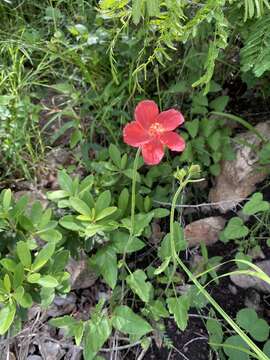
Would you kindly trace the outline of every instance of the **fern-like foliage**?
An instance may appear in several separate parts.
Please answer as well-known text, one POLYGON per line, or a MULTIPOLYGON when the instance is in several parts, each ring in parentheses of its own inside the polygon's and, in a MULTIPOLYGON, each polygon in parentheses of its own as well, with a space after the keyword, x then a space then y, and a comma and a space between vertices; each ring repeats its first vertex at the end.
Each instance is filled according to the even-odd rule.
POLYGON ((240 53, 241 59, 241 69, 243 72, 252 71, 256 77, 262 76, 266 71, 270 70, 270 14, 266 14, 258 20, 250 27, 249 34, 250 34, 246 40, 245 44, 240 53))

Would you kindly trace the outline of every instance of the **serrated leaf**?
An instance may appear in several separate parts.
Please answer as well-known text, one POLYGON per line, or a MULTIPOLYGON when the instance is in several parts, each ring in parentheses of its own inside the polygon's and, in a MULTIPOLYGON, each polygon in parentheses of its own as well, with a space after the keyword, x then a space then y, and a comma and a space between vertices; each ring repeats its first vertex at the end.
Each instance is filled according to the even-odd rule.
POLYGON ((211 101, 209 105, 212 110, 219 112, 223 112, 225 109, 229 101, 229 96, 220 96, 215 99, 211 101))
POLYGON ((167 298, 168 309, 173 316, 180 330, 184 331, 186 329, 187 325, 188 318, 189 300, 187 296, 184 295, 177 298, 167 298))
POLYGON ((103 315, 95 321, 91 320, 86 324, 84 339, 84 348, 83 350, 85 360, 90 360, 94 359, 97 353, 110 336, 112 330, 111 326, 111 322, 108 317, 103 315))
POLYGON ((185 126, 192 138, 195 138, 198 133, 199 127, 199 121, 198 119, 194 119, 196 120, 186 122, 185 126))
POLYGON ((140 299, 144 302, 149 302, 153 294, 153 288, 151 283, 146 281, 147 277, 144 271, 139 269, 133 273, 127 276, 126 281, 127 283, 134 293, 138 295, 140 299))
POLYGON ((112 289, 116 286, 118 270, 117 265, 117 258, 116 254, 114 250, 111 246, 105 246, 105 247, 99 250, 96 254, 91 257, 89 262, 90 266, 96 267, 103 277, 106 282, 112 289))
POLYGON ((111 159, 115 165, 119 168, 121 167, 121 153, 117 146, 113 144, 110 144, 109 149, 109 154, 111 159))
POLYGON ((125 253, 123 252, 130 253, 135 252, 140 250, 145 247, 145 243, 141 240, 136 237, 133 237, 131 241, 129 241, 129 234, 125 232, 121 231, 117 230, 119 231, 114 231, 111 236, 112 244, 114 248, 117 253, 125 253))
POLYGON ((138 339, 150 332, 152 328, 149 323, 140 316, 136 314, 127 306, 121 305, 123 306, 117 306, 114 310, 112 317, 112 323, 114 328, 121 332, 129 335, 138 339))

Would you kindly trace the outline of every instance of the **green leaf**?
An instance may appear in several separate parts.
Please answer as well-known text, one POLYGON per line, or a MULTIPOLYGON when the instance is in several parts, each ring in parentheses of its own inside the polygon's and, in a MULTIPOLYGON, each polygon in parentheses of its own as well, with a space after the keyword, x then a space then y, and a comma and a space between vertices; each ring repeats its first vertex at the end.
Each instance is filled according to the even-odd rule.
POLYGON ((210 171, 213 176, 218 176, 220 174, 221 170, 221 166, 218 164, 214 164, 210 166, 210 171))
POLYGON ((55 255, 53 259, 53 264, 51 268, 52 273, 55 273, 62 272, 65 268, 68 262, 70 253, 69 252, 68 250, 62 250, 55 255))
POLYGON ((55 288, 53 287, 42 287, 40 291, 41 305, 44 308, 48 308, 48 306, 52 303, 55 296, 55 288))
POLYGON ((71 215, 67 215, 62 218, 61 218, 59 222, 61 226, 69 230, 76 231, 80 231, 82 229, 78 221, 74 218, 75 217, 71 215))
POLYGON ((214 119, 210 119, 210 121, 208 118, 204 119, 200 122, 200 129, 202 132, 204 136, 204 137, 208 138, 214 131, 217 127, 217 121, 214 119))
POLYGON ((9 303, 9 304, 4 306, 0 311, 0 335, 1 335, 5 334, 10 327, 14 319, 16 312, 16 307, 14 303, 9 303))
POLYGON ((13 260, 9 258, 5 258, 1 260, 0 263, 5 269, 13 273, 15 270, 17 263, 13 260))
POLYGON ((57 280, 57 279, 50 275, 44 275, 46 276, 42 276, 37 282, 40 286, 47 288, 54 288, 58 286, 59 284, 57 280))
POLYGON ((160 11, 159 6, 160 5, 159 0, 147 0, 146 2, 148 15, 151 17, 152 16, 158 16, 160 11))
POLYGON ((260 164, 265 165, 266 165, 270 164, 270 144, 269 142, 265 144, 259 152, 258 157, 259 155, 259 160, 260 164))
POLYGON ((110 144, 109 149, 109 154, 111 159, 115 165, 119 168, 121 167, 121 153, 116 145, 112 144, 110 144))
POLYGON ((17 255, 20 261, 23 265, 24 267, 28 268, 30 267, 32 262, 31 253, 30 251, 27 243, 23 241, 19 241, 17 244, 16 249, 17 255))
POLYGON ((73 317, 67 315, 65 316, 49 320, 49 324, 56 327, 64 329, 68 334, 75 337, 75 342, 77 346, 79 346, 81 342, 84 331, 84 322, 81 320, 74 319, 73 317))
POLYGON ((55 191, 47 193, 47 198, 52 201, 61 199, 65 198, 69 196, 69 192, 68 192, 64 190, 58 190, 56 191, 55 191))
POLYGON ((27 281, 30 283, 37 283, 40 278, 41 278, 41 274, 39 273, 31 273, 33 274, 29 274, 27 277, 27 281))
POLYGON ((236 318, 236 322, 245 330, 249 332, 249 331, 253 326, 253 324, 259 319, 255 310, 250 308, 245 308, 238 311, 236 318))
POLYGON ((158 275, 165 271, 167 268, 171 260, 171 257, 167 257, 159 267, 154 271, 154 275, 158 275))
POLYGON ((109 190, 105 190, 107 191, 102 192, 99 196, 96 202, 95 211, 96 209, 96 214, 98 214, 104 209, 109 207, 111 202, 111 194, 109 190))
POLYGON ((152 328, 148 322, 138 315, 133 312, 128 306, 117 306, 113 312, 112 321, 113 326, 115 329, 138 339, 150 332, 152 328))
POLYGON ((18 302, 23 308, 29 308, 33 305, 33 301, 31 295, 28 293, 24 292, 23 296, 22 297, 18 302))
POLYGON ((136 26, 140 22, 140 18, 141 18, 143 14, 142 12, 142 8, 145 0, 132 0, 132 16, 133 22, 136 26))
POLYGON ((183 296, 176 298, 167 298, 167 302, 170 313, 173 315, 176 322, 179 328, 183 331, 185 330, 187 326, 188 318, 189 300, 187 296, 183 295, 183 296))
POLYGON ((139 269, 133 273, 127 276, 126 281, 129 286, 135 294, 137 294, 142 301, 146 303, 150 301, 153 294, 153 288, 151 283, 146 281, 147 277, 144 271, 139 269))
POLYGON ((230 360, 249 360, 249 355, 240 349, 249 350, 249 348, 245 341, 240 337, 241 336, 236 335, 228 338, 226 340, 223 345, 224 352, 228 355, 230 360), (225 345, 229 345, 228 347, 225 345))
POLYGON ((161 317, 165 318, 169 317, 169 314, 165 306, 161 300, 156 300, 154 301, 149 303, 148 306, 148 307, 152 314, 157 320, 161 318, 161 317))
POLYGON ((253 327, 249 330, 250 334, 256 341, 263 342, 267 340, 269 336, 269 326, 267 322, 263 319, 258 319, 253 325, 253 327))
POLYGON ((173 94, 184 93, 187 91, 188 85, 187 87, 187 82, 184 80, 177 82, 171 85, 169 88, 166 92, 173 94))
POLYGON ((19 286, 23 283, 24 277, 24 267, 22 263, 18 263, 20 264, 17 264, 14 272, 13 283, 14 288, 18 287, 19 286))
POLYGON ((30 217, 33 224, 35 225, 39 224, 40 221, 42 216, 43 210, 43 208, 40 202, 39 201, 35 201, 33 205, 32 205, 30 217))
POLYGON ((126 253, 130 253, 138 251, 145 247, 145 243, 141 240, 136 237, 133 237, 131 241, 129 241, 129 234, 125 232, 118 230, 113 232, 111 236, 112 244, 116 252, 121 254, 125 252, 126 250, 126 253))
POLYGON ((23 286, 20 286, 16 288, 13 294, 14 299, 19 303, 21 300, 24 294, 24 290, 23 286))
POLYGON ((246 215, 253 215, 257 213, 267 211, 270 209, 270 205, 269 202, 263 200, 263 196, 262 194, 257 192, 258 193, 254 193, 249 201, 244 205, 243 209, 243 213, 246 215))
POLYGON ((52 242, 56 243, 60 241, 62 239, 62 235, 58 230, 52 229, 47 229, 49 230, 41 231, 38 233, 41 239, 42 239, 48 242, 52 242))
POLYGON ((264 344, 263 351, 270 359, 270 340, 269 340, 264 344))
POLYGON ((161 208, 157 208, 153 210, 152 209, 153 217, 156 218, 163 218, 169 216, 170 212, 168 209, 161 208))
POLYGON ((51 243, 48 243, 38 254, 35 258, 35 259, 31 267, 32 271, 36 271, 42 268, 51 258, 54 253, 55 249, 55 245, 52 241, 51 243))
POLYGON ((69 201, 70 201, 70 204, 74 210, 83 215, 90 216, 91 212, 91 210, 86 203, 82 200, 78 198, 72 197, 71 197, 69 201))
POLYGON ((140 236, 146 227, 149 225, 153 218, 154 215, 151 211, 150 213, 144 214, 139 214, 135 215, 134 235, 135 236, 140 236))
POLYGON ((103 277, 106 282, 112 289, 116 286, 118 270, 117 265, 117 258, 116 254, 114 250, 111 246, 106 246, 101 249, 94 255, 90 258, 90 266, 95 267, 96 267, 103 277))
POLYGON ((4 189, 3 202, 3 209, 6 213, 9 209, 11 204, 12 194, 10 189, 6 189, 5 191, 4 189))
POLYGON ((98 221, 104 218, 109 216, 114 213, 117 209, 117 207, 109 207, 107 208, 106 208, 102 210, 96 215, 95 220, 98 221))
POLYGON ((221 132, 218 130, 213 133, 213 134, 208 137, 207 142, 210 147, 213 151, 217 151, 219 148, 221 144, 221 132))
POLYGON ((249 231, 249 230, 244 224, 242 219, 238 217, 234 217, 230 219, 225 229, 222 234, 224 235, 225 239, 226 240, 239 239, 244 237, 248 235, 249 231))
POLYGON ((73 149, 82 139, 82 133, 79 129, 75 129, 72 133, 70 140, 70 148, 73 149))
POLYGON ((118 199, 118 207, 123 213, 127 210, 129 203, 129 192, 127 188, 124 188, 121 192, 118 199))
POLYGON ((63 170, 58 172, 58 182, 62 190, 64 190, 70 194, 74 193, 73 192, 73 188, 72 181, 71 177, 67 174, 65 170, 63 170))
POLYGON ((211 101, 209 105, 211 109, 215 110, 213 111, 223 112, 225 109, 229 101, 229 96, 220 96, 215 99, 211 101))
MULTIPOLYGON (((177 252, 185 250, 187 246, 186 240, 185 239, 183 230, 181 226, 178 222, 174 222, 174 239, 175 249, 177 252)), ((171 237, 170 233, 166 234, 161 243, 161 246, 158 251, 158 254, 161 259, 164 260, 170 257, 171 257, 172 253, 171 244, 171 237)))
POLYGON ((214 350, 218 350, 219 347, 214 345, 211 345, 211 343, 216 344, 221 344, 223 340, 223 332, 222 327, 219 321, 211 318, 207 320, 206 325, 207 330, 209 334, 209 343, 214 350))
POLYGON ((85 329, 84 340, 84 349, 83 351, 85 360, 90 360, 94 359, 97 353, 110 336, 112 330, 111 325, 109 318, 105 316, 102 316, 94 320, 96 321, 90 320, 87 324, 85 329))
POLYGON ((198 133, 199 127, 199 121, 198 119, 194 119, 196 120, 186 122, 185 126, 192 138, 195 138, 198 133))
POLYGON ((3 281, 4 286, 7 292, 10 293, 11 289, 11 282, 8 274, 5 274, 3 281))

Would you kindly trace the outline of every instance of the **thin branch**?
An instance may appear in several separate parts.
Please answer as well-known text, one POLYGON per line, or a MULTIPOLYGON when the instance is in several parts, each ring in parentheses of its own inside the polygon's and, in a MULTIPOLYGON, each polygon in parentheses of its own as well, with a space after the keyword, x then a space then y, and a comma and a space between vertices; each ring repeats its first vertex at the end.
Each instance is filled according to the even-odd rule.
MULTIPOLYGON (((241 198, 237 199, 225 200, 224 201, 208 203, 203 203, 192 205, 181 205, 183 204, 176 205, 176 208, 193 208, 208 207, 230 203, 232 202, 239 203, 245 200, 249 200, 249 198, 241 198)), ((167 206, 171 207, 172 204, 169 202, 163 202, 155 200, 153 201, 158 204, 163 206, 167 206)))

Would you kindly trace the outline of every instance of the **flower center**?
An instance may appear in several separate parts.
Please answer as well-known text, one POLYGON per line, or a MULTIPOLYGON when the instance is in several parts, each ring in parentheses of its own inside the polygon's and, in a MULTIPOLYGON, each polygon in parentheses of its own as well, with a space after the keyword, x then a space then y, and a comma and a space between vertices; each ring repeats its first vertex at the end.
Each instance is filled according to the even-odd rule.
POLYGON ((160 123, 156 122, 154 123, 150 126, 149 131, 148 130, 150 136, 152 137, 160 135, 163 131, 164 133, 164 129, 163 127, 160 123))

